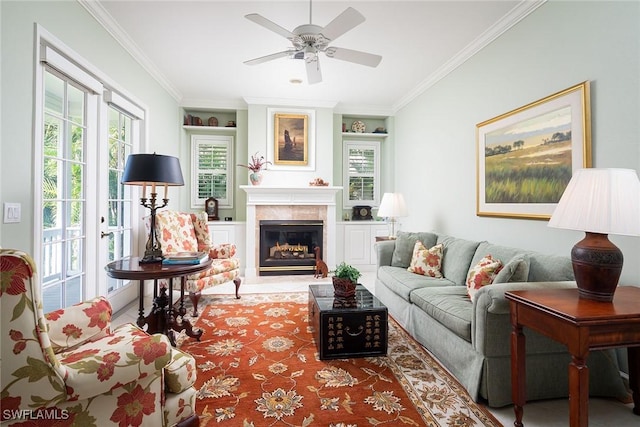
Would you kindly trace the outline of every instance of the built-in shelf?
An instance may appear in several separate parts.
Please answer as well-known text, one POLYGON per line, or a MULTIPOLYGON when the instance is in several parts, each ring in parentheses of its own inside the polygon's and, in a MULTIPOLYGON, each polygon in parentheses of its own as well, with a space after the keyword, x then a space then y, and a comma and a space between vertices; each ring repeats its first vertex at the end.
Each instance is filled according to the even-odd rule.
POLYGON ((209 132, 223 132, 236 133, 237 128, 235 127, 208 126, 203 126, 183 125, 184 130, 194 131, 209 132))
POLYGON ((344 132, 343 131, 342 136, 348 138, 385 138, 389 135, 386 133, 372 133, 364 132, 366 133, 348 132, 344 132))

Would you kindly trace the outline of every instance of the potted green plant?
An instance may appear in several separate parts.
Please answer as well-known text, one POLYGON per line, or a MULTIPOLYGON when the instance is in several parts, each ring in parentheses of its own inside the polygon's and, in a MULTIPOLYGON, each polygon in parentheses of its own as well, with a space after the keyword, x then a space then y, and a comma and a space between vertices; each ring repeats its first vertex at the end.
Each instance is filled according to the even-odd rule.
POLYGON ((354 296, 357 283, 357 281, 361 276, 360 271, 354 267, 343 262, 338 265, 333 273, 332 280, 334 288, 334 296, 341 298, 348 298, 354 296))

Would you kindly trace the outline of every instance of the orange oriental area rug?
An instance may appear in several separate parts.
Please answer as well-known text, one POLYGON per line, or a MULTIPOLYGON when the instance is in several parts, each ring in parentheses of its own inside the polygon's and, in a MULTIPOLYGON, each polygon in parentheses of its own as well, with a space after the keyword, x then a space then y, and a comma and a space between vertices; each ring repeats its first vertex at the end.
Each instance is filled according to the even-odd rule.
POLYGON ((206 307, 195 321, 197 327, 204 330, 200 343, 180 334, 177 345, 195 357, 197 366, 197 396, 196 409, 202 426, 304 426, 353 427, 389 425, 465 427, 480 426, 502 426, 481 406, 476 404, 457 381, 423 348, 404 331, 393 319, 389 318, 388 356, 320 361, 310 325, 306 293, 243 295, 239 301, 231 296, 202 296, 206 307))

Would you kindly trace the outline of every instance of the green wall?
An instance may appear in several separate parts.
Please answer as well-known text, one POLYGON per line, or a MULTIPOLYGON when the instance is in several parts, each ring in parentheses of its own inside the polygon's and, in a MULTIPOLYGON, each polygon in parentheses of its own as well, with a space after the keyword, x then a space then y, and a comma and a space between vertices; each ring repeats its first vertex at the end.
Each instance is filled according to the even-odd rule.
MULTIPOLYGON (((405 195, 411 215, 403 221, 403 230, 433 230, 475 240, 487 240, 496 243, 559 254, 569 255, 572 246, 584 236, 582 232, 547 228, 547 221, 480 217, 476 216, 476 124, 552 94, 586 80, 591 82, 591 116, 593 167, 619 167, 640 170, 640 3, 636 1, 551 1, 547 2, 484 49, 401 109, 395 116, 395 187, 405 195)), ((622 249, 626 260, 621 283, 640 285, 640 237, 611 236, 611 240, 622 249)))
MULTIPOLYGON (((76 1, 0 1, 1 32, 1 107, 0 202, 20 202, 22 209, 22 221, 18 224, 0 224, 0 243, 1 247, 21 249, 33 253, 33 157, 33 92, 35 23, 39 24, 94 67, 103 73, 123 91, 139 101, 146 108, 152 106, 147 115, 148 140, 146 144, 150 149, 162 154, 179 155, 180 136, 178 123, 181 119, 177 103, 76 1)), ((188 194, 182 190, 177 190, 171 202, 186 206, 188 194)))

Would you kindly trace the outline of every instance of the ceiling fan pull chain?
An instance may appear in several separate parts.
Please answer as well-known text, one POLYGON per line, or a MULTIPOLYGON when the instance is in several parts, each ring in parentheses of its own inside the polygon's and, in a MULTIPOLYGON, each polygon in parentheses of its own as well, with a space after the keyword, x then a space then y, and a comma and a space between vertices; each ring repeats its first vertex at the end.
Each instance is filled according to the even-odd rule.
POLYGON ((309 15, 309 24, 312 24, 312 0, 310 0, 309 15))

